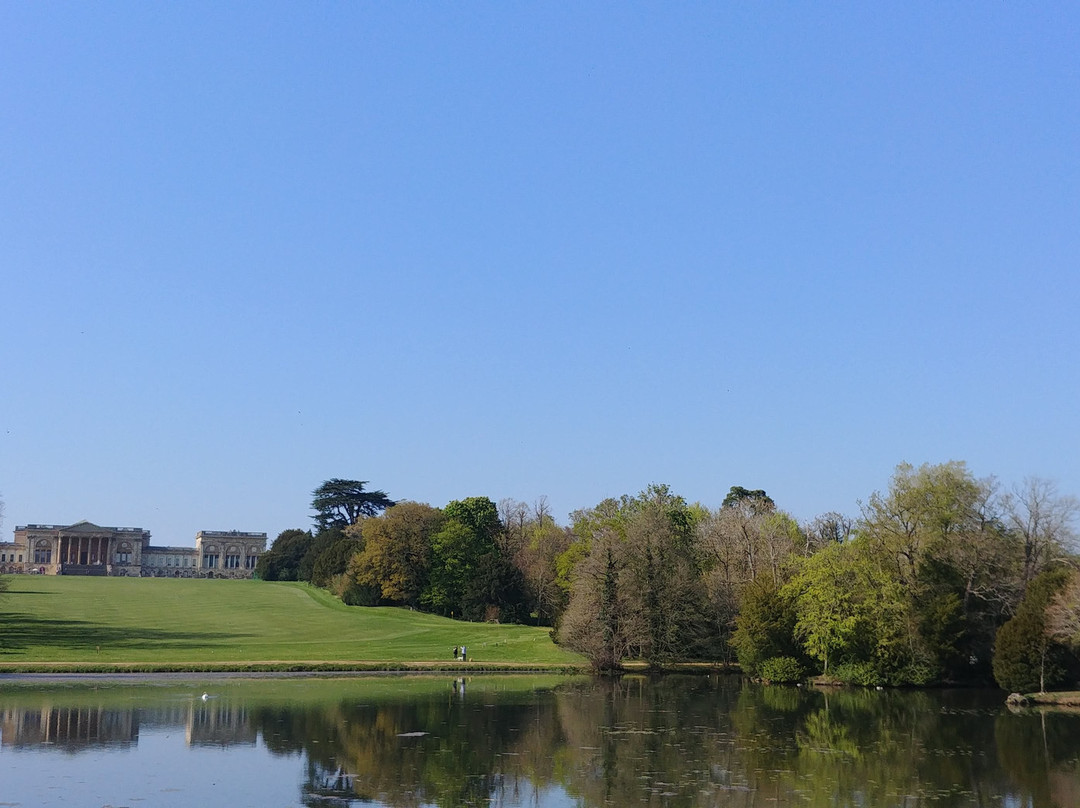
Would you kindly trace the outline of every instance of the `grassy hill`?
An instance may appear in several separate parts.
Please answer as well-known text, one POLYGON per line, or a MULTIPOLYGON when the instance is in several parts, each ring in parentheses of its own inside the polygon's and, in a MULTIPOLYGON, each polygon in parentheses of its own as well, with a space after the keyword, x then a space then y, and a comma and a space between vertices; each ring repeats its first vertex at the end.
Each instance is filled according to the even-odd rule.
POLYGON ((212 668, 284 663, 365 667, 376 663, 454 666, 452 648, 464 644, 469 648, 469 666, 499 663, 508 666, 556 667, 582 665, 582 658, 553 645, 545 628, 467 623, 402 609, 347 607, 321 590, 303 584, 221 580, 11 576, 9 593, 0 597, 0 671, 66 663, 84 667, 136 664, 139 669, 187 667, 212 668))

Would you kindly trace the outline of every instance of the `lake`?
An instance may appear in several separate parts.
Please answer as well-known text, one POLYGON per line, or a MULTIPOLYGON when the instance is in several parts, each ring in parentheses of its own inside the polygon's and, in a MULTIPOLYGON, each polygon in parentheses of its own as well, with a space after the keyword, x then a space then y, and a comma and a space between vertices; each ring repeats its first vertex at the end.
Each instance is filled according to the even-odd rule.
POLYGON ((345 806, 478 806, 552 808, 571 806, 647 806, 743 808, 790 806, 1065 808, 1080 806, 1080 713, 1009 711, 999 690, 882 691, 759 686, 728 676, 623 677, 617 680, 547 676, 484 676, 458 677, 400 676, 65 682, 47 685, 0 679, 0 806, 345 806))

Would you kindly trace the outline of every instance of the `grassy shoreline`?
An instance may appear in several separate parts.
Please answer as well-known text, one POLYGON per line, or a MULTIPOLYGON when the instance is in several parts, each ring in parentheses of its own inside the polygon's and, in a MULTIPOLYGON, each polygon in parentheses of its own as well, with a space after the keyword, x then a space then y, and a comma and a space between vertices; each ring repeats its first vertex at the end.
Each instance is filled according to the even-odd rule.
MULTIPOLYGON (((0 663, 0 679, 14 675, 141 674, 205 673, 210 674, 360 674, 376 673, 397 674, 483 674, 487 673, 580 675, 593 673, 593 669, 587 663, 573 664, 547 664, 502 662, 484 663, 449 663, 416 661, 394 662, 361 661, 351 662, 309 661, 204 664, 120 662, 105 664, 69 662, 37 663, 0 663)), ((656 673, 711 674, 739 674, 738 667, 706 662, 674 662, 655 669, 642 662, 627 662, 619 673, 626 675, 646 675, 656 673)))
POLYGON ((1018 707, 1057 707, 1080 708, 1080 691, 1051 691, 1042 693, 1014 694, 1010 695, 1007 700, 1010 705, 1018 707))
POLYGON ((40 674, 44 675, 189 673, 272 674, 319 673, 334 674, 399 673, 408 674, 427 673, 450 674, 517 673, 581 674, 589 671, 588 665, 540 665, 529 663, 444 664, 419 661, 407 662, 371 662, 290 661, 276 663, 254 662, 234 662, 217 664, 193 663, 166 663, 120 662, 104 664, 71 662, 37 663, 0 663, 0 678, 12 675, 40 674))

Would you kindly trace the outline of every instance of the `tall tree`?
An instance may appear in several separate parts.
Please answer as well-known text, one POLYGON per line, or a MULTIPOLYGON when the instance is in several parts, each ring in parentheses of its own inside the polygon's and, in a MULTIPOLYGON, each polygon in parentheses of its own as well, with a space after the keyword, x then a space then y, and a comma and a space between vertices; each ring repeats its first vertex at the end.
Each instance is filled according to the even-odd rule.
POLYGON ((558 525, 546 511, 544 507, 534 508, 533 516, 524 526, 524 543, 514 556, 514 562, 524 576, 532 607, 538 624, 552 625, 565 607, 568 593, 560 584, 558 558, 569 549, 574 537, 569 529, 558 525))
POLYGON ((526 617, 524 579, 504 550, 503 527, 496 504, 486 497, 470 497, 448 503, 443 510, 447 521, 431 540, 432 559, 428 583, 420 601, 436 612, 475 621, 486 620, 520 621, 526 617))
POLYGON ((658 665, 673 658, 692 656, 704 639, 709 626, 705 614, 705 592, 701 572, 701 560, 696 543, 696 519, 700 515, 666 485, 652 484, 626 504, 629 581, 644 625, 644 634, 640 640, 642 656, 651 664, 658 665))
POLYGON ((1069 550, 1075 550, 1077 517, 1080 512, 1080 504, 1075 497, 1059 495, 1054 482, 1031 476, 1004 497, 1007 525, 1022 541, 1024 558, 1023 581, 1025 585, 1046 568, 1054 560, 1061 557, 1069 550))
POLYGON ((799 572, 782 589, 794 597, 796 618, 795 632, 803 640, 807 653, 823 663, 823 673, 829 674, 829 662, 850 645, 860 625, 859 607, 863 599, 859 595, 856 577, 850 564, 842 563, 843 546, 835 543, 802 562, 799 572))
POLYGON ((696 539, 697 512, 665 485, 651 485, 635 497, 606 500, 593 509, 574 512, 574 532, 578 540, 563 557, 575 552, 580 559, 572 571, 571 599, 559 630, 567 643, 590 656, 597 668, 617 664, 622 656, 613 658, 614 652, 635 654, 655 665, 673 657, 692 656, 707 634, 706 600, 696 539))
POLYGON ((383 490, 364 490, 368 482, 335 478, 323 482, 313 493, 312 507, 315 512, 313 517, 318 531, 333 527, 346 527, 354 523, 363 516, 374 516, 395 504, 383 490))
POLYGON ((360 525, 348 528, 346 532, 362 531, 364 551, 354 560, 353 570, 359 585, 379 587, 383 600, 414 606, 419 604, 420 596, 427 585, 432 556, 432 537, 439 532, 447 518, 442 511, 429 505, 412 502, 401 502, 386 510, 382 516, 363 520, 360 525))
POLYGON ((787 590, 778 589, 770 579, 764 578, 749 584, 741 594, 741 607, 733 621, 735 629, 731 637, 731 644, 734 649, 743 673, 756 678, 760 673, 761 664, 771 658, 786 656, 797 656, 801 653, 794 638, 796 615, 793 600, 787 590))
POLYGON ((586 655, 597 671, 610 671, 620 668, 623 659, 632 654, 635 634, 640 634, 635 607, 630 598, 630 587, 624 579, 626 564, 625 545, 614 526, 597 527, 590 537, 589 551, 574 566, 569 602, 559 621, 558 636, 563 644, 586 655))
POLYGON ((874 493, 864 507, 857 531, 902 590, 908 605, 905 629, 912 664, 936 668, 936 675, 966 679, 989 673, 989 660, 996 630, 1013 610, 1022 591, 1021 572, 1017 542, 1002 523, 994 479, 977 480, 963 462, 952 462, 916 468, 907 463, 898 465, 886 494, 874 493))
POLYGON ((776 510, 775 503, 763 490, 750 491, 739 486, 733 486, 718 512, 705 514, 700 521, 702 531, 699 537, 703 550, 713 563, 720 563, 725 567, 727 579, 741 586, 763 575, 771 577, 774 586, 779 586, 783 579, 783 567, 788 557, 806 544, 806 539, 793 519, 785 513, 776 510))
POLYGON ((925 464, 917 469, 906 463, 898 465, 890 482, 888 494, 874 492, 864 506, 858 530, 894 565, 897 577, 905 587, 915 587, 919 567, 927 560, 930 550, 956 537, 966 529, 976 503, 981 500, 980 486, 963 462, 953 461, 937 465, 925 464))
POLYGON ((845 544, 831 544, 809 557, 797 559, 795 575, 781 588, 781 593, 793 601, 796 618, 794 630, 809 655, 822 663, 824 673, 829 674, 831 663, 844 660, 869 664, 883 681, 897 678, 896 670, 911 661, 902 653, 896 654, 903 641, 892 643, 895 627, 905 623, 903 596, 895 582, 868 553, 863 542, 845 544))

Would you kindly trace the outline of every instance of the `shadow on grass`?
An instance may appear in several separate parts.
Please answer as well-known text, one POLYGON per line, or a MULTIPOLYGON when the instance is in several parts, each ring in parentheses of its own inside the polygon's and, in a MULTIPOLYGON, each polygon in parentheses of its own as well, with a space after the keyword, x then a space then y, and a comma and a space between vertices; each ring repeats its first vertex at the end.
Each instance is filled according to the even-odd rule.
POLYGON ((24 614, 6 613, 0 628, 0 655, 18 653, 33 647, 49 647, 75 650, 126 649, 140 649, 155 648, 166 649, 218 647, 252 635, 219 632, 204 633, 135 628, 120 628, 82 621, 43 619, 24 614))

